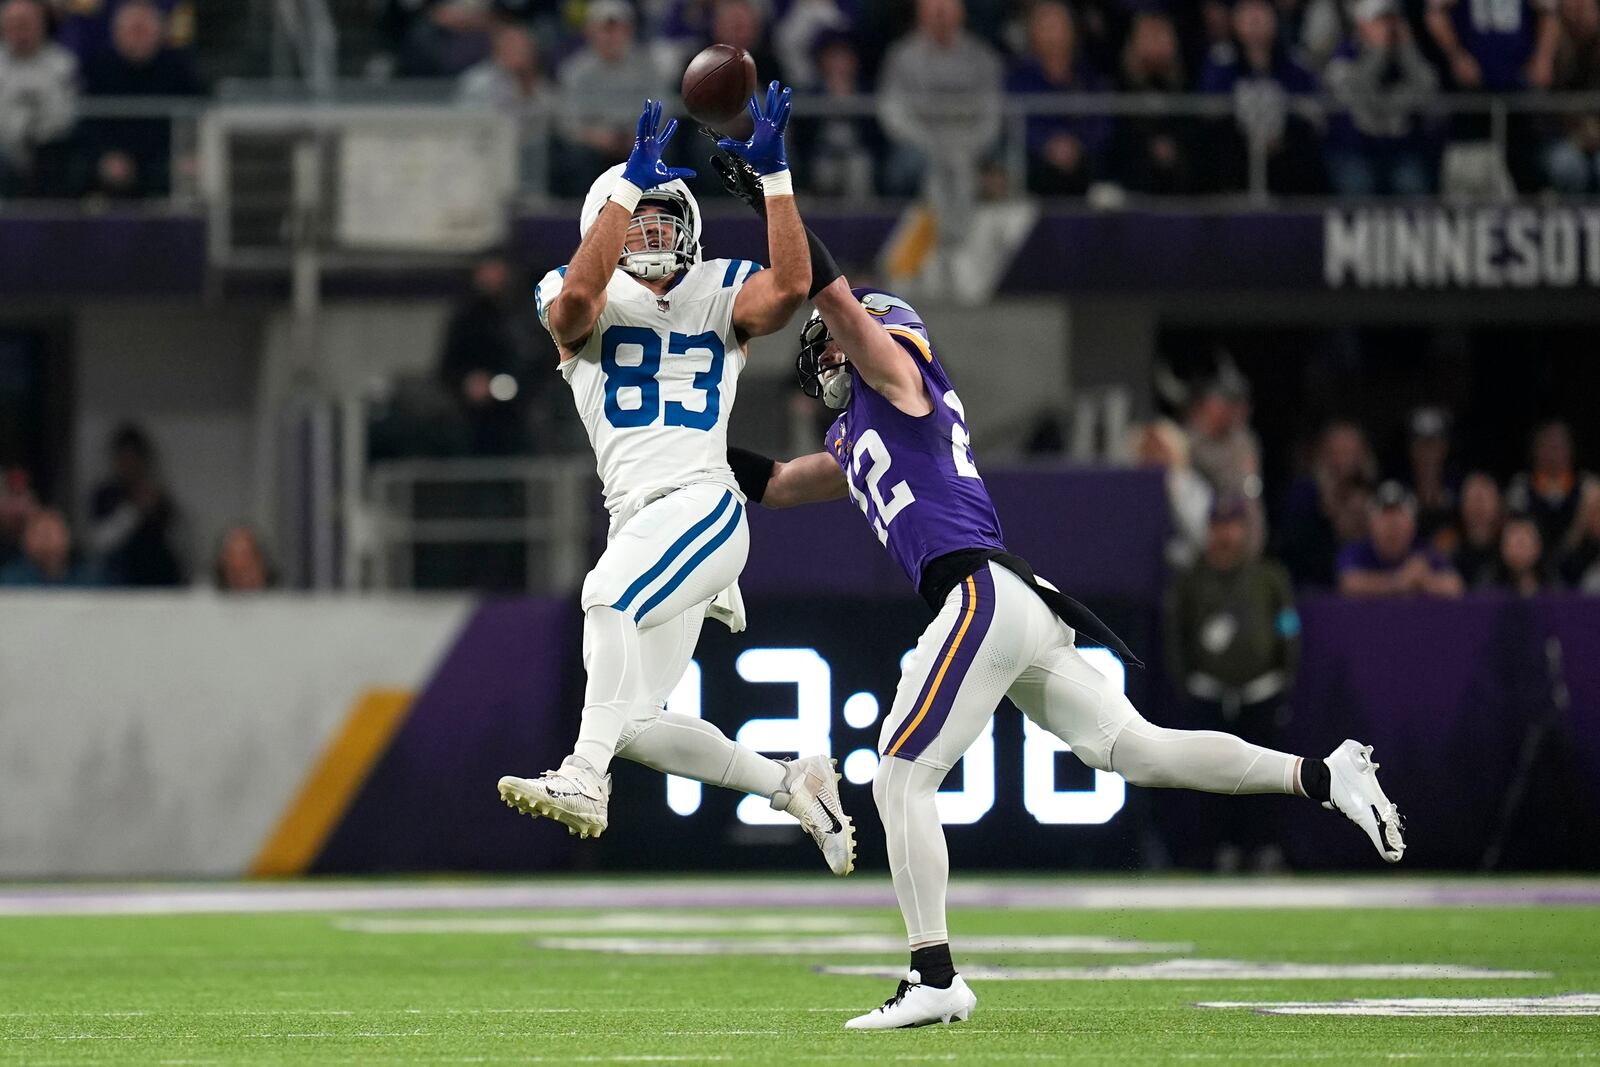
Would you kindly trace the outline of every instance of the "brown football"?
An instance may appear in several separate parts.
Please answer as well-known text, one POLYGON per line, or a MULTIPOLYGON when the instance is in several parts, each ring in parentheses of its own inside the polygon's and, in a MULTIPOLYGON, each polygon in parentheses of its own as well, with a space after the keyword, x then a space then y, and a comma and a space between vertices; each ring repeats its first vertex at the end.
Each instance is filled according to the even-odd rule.
POLYGON ((729 123, 745 114, 746 103, 755 91, 757 73, 754 60, 746 50, 724 44, 713 44, 697 54, 688 65, 681 82, 681 97, 688 114, 701 124, 730 133, 729 123))

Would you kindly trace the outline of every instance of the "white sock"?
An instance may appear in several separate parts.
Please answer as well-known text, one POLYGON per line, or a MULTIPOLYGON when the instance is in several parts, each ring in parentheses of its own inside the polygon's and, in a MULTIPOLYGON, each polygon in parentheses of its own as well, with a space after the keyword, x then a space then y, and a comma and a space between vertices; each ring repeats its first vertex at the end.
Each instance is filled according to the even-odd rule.
POLYGON ((1212 731, 1185 731, 1162 728, 1140 718, 1128 723, 1116 739, 1111 755, 1111 768, 1137 786, 1179 788, 1229 795, 1271 793, 1299 795, 1298 757, 1251 744, 1231 734, 1212 731))
POLYGON ((949 871, 948 853, 935 799, 936 790, 949 772, 892 756, 881 761, 873 784, 874 799, 884 827, 887 856, 897 897, 912 947, 947 941, 946 900, 949 871))
POLYGON ((626 725, 649 698, 637 624, 627 615, 606 605, 589 608, 585 615, 584 656, 587 680, 582 722, 573 755, 585 760, 599 776, 605 775, 626 725))
POLYGON ((667 713, 640 731, 617 752, 619 756, 663 772, 746 793, 769 797, 781 787, 784 775, 782 764, 729 739, 716 726, 697 718, 667 713))

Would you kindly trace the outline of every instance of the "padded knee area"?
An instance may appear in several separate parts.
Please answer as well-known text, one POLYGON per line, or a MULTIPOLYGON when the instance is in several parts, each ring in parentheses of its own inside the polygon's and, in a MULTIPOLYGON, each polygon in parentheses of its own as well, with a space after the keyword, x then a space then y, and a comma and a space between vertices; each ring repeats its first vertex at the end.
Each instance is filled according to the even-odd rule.
POLYGON ((921 794, 931 796, 936 793, 940 782, 947 772, 937 772, 931 767, 895 757, 883 757, 872 784, 874 801, 881 818, 888 819, 890 804, 898 805, 921 794))

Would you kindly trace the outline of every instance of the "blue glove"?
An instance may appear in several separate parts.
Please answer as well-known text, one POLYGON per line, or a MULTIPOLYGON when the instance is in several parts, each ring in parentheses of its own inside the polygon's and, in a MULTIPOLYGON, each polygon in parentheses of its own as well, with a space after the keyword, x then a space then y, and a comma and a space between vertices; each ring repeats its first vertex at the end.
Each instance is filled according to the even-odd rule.
POLYGON ((674 134, 677 127, 676 119, 671 119, 659 134, 662 105, 659 101, 647 100, 639 120, 633 149, 622 173, 623 178, 641 190, 647 190, 675 179, 694 177, 696 173, 693 169, 668 167, 661 161, 662 152, 674 134))
POLYGON ((781 86, 775 79, 769 84, 765 112, 761 109, 755 96, 751 97, 748 105, 754 124, 753 132, 748 142, 725 138, 718 141, 719 147, 747 162, 762 177, 787 171, 784 134, 790 115, 792 89, 781 86))

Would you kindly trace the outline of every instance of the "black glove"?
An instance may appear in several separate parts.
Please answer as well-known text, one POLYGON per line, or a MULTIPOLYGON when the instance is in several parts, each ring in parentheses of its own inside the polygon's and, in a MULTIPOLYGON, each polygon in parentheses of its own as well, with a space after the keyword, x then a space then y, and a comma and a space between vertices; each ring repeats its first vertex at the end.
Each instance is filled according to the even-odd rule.
MULTIPOLYGON (((728 192, 742 200, 765 220, 766 214, 764 196, 757 172, 748 162, 719 148, 710 160, 728 192)), ((811 261, 812 283, 807 298, 814 298, 820 291, 843 274, 831 253, 816 235, 807 227, 806 232, 811 261)), ((701 132, 714 140, 718 137, 713 131, 702 125, 701 132)))
POLYGON ((745 161, 719 148, 710 160, 727 190, 736 197, 742 200, 764 219, 766 214, 763 192, 759 183, 759 177, 752 166, 745 161))

